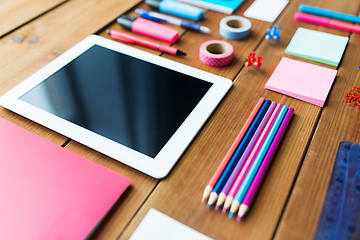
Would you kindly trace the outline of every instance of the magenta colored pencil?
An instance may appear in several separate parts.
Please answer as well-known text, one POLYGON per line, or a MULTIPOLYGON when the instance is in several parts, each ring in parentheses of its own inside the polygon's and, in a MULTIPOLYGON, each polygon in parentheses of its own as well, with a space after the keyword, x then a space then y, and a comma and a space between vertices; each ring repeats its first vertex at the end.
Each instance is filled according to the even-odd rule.
POLYGON ((237 219, 238 221, 245 215, 249 208, 249 206, 254 198, 262 180, 264 176, 274 154, 282 136, 289 122, 292 115, 294 109, 293 108, 289 108, 280 126, 278 131, 275 136, 273 142, 272 142, 266 155, 253 181, 240 206, 237 219))
POLYGON ((272 113, 276 105, 276 102, 272 102, 262 120, 251 139, 243 153, 239 159, 234 169, 220 193, 217 201, 215 209, 217 210, 223 203, 228 193, 243 165, 260 135, 272 113))

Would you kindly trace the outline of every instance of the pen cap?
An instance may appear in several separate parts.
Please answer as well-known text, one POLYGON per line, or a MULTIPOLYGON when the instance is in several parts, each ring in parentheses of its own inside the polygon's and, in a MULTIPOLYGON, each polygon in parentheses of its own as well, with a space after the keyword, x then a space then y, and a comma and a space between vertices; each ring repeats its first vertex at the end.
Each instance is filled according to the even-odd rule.
POLYGON ((203 10, 200 8, 183 3, 177 1, 169 0, 146 0, 145 3, 152 7, 159 9, 162 12, 181 17, 197 21, 201 19, 203 16, 203 10))
POLYGON ((145 3, 151 7, 158 9, 159 9, 160 5, 160 2, 162 1, 158 0, 145 0, 145 3))
POLYGON ((123 15, 118 18, 117 17, 117 22, 121 25, 129 29, 131 29, 133 23, 137 18, 126 15, 123 15))
POLYGON ((136 33, 149 37, 163 41, 171 43, 173 43, 178 39, 179 35, 178 31, 155 22, 142 18, 137 18, 132 24, 131 30, 135 33, 136 33))

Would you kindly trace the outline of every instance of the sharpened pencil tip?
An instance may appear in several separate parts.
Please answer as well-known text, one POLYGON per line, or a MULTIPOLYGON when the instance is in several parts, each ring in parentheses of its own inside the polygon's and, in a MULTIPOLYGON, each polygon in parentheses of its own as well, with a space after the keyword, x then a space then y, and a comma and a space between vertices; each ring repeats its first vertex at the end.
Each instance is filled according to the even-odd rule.
POLYGON ((177 50, 176 53, 176 55, 181 55, 186 56, 186 53, 179 50, 177 50))
POLYGON ((216 212, 218 210, 220 206, 218 205, 216 205, 215 208, 216 212))
POLYGON ((207 205, 208 210, 211 206, 211 204, 207 204, 207 205))
POLYGON ((222 210, 222 213, 225 214, 227 210, 228 209, 224 207, 222 210))
POLYGON ((240 222, 241 218, 241 216, 238 216, 236 220, 238 222, 240 222))
POLYGON ((232 218, 233 214, 235 213, 231 211, 229 213, 229 218, 232 218))

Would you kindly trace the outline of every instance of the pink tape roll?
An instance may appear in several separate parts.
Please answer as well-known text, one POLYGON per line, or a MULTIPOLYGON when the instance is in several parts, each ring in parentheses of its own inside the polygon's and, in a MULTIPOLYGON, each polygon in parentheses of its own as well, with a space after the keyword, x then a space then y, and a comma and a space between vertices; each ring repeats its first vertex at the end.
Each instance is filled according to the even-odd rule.
POLYGON ((217 67, 226 65, 230 63, 232 59, 233 49, 232 45, 224 41, 220 40, 211 40, 203 43, 200 47, 200 52, 199 57, 201 61, 207 65, 217 67))

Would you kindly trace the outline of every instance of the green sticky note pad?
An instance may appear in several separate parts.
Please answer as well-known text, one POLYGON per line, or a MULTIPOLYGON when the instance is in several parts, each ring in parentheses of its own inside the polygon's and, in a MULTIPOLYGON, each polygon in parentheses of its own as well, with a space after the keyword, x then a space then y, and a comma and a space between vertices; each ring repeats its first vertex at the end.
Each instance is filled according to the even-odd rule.
POLYGON ((332 34, 317 31, 303 28, 298 28, 287 48, 285 53, 292 55, 303 58, 337 67, 338 66, 348 42, 348 37, 344 37, 332 34))

